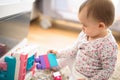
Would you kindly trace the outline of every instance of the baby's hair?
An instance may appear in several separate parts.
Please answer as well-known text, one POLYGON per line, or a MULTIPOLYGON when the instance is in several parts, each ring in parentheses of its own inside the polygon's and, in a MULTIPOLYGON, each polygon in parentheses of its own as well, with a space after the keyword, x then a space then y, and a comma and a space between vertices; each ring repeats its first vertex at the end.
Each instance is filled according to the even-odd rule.
POLYGON ((111 0, 86 0, 81 6, 79 9, 79 14, 83 8, 86 7, 87 7, 87 17, 91 16, 96 20, 102 22, 104 22, 106 26, 108 26, 112 25, 112 24, 114 20, 115 13, 115 9, 113 4, 111 0))

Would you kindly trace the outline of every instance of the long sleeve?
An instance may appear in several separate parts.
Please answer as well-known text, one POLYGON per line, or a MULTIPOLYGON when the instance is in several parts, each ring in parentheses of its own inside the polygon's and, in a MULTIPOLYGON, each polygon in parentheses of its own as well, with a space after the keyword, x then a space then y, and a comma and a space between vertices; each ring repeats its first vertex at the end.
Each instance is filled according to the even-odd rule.
POLYGON ((57 57, 60 58, 67 58, 74 57, 77 53, 77 47, 75 43, 74 44, 72 47, 65 48, 67 49, 63 49, 59 51, 58 52, 57 57))
POLYGON ((89 79, 90 80, 108 80, 109 78, 112 74, 114 70, 115 65, 117 58, 118 48, 117 50, 117 45, 114 44, 116 43, 108 43, 104 45, 102 49, 101 47, 101 52, 100 50, 101 54, 100 57, 101 55, 101 60, 102 68, 103 69, 99 70, 98 74, 89 79))

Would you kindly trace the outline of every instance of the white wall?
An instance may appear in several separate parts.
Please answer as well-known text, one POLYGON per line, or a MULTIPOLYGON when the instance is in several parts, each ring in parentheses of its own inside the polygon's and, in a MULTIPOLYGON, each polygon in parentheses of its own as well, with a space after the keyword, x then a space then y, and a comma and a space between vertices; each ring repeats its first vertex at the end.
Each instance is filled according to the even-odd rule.
MULTIPOLYGON (((52 1, 51 5, 52 9, 59 13, 64 19, 75 20, 73 21, 78 21, 78 10, 80 6, 85 0, 50 0, 52 1)), ((120 0, 112 0, 115 6, 115 18, 119 18, 118 17, 120 18, 120 0)))
POLYGON ((19 13, 27 11, 31 11, 32 9, 33 1, 35 0, 0 0, 0 18, 8 16, 19 13))
POLYGON ((61 15, 63 15, 61 16, 65 19, 76 21, 80 21, 78 19, 78 10, 80 6, 85 0, 51 0, 53 1, 52 4, 52 9, 56 11, 61 15))
POLYGON ((115 17, 117 20, 119 16, 120 19, 120 0, 112 0, 114 4, 115 8, 115 17))

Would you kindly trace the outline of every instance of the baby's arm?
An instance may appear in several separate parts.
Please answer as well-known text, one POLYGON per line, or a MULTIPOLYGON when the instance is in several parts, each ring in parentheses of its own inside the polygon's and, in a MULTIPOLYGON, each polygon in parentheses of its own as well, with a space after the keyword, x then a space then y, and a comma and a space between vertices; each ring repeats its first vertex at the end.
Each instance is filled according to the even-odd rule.
POLYGON ((58 51, 56 50, 49 50, 48 49, 47 54, 52 53, 56 55, 58 59, 59 58, 67 58, 75 56, 77 52, 77 43, 75 43, 72 47, 66 48, 58 51))
POLYGON ((114 43, 112 44, 108 44, 104 45, 104 46, 101 51, 101 56, 102 70, 100 70, 98 74, 88 80, 108 80, 113 73, 115 65, 117 58, 118 49, 117 48, 115 44, 114 43))
POLYGON ((66 58, 75 57, 75 56, 77 53, 78 48, 77 50, 77 44, 75 44, 71 47, 69 47, 65 49, 59 50, 57 54, 55 55, 59 58, 66 58))
POLYGON ((62 49, 58 51, 54 50, 50 50, 46 53, 50 53, 50 52, 54 54, 56 54, 57 58, 66 58, 75 57, 76 53, 77 55, 78 47, 79 42, 80 44, 81 37, 82 39, 85 34, 82 32, 81 32, 78 37, 77 39, 71 47, 65 48, 62 49))
POLYGON ((82 32, 81 32, 78 37, 77 39, 72 46, 58 51, 57 57, 60 58, 68 58, 75 57, 77 53, 78 49, 78 45, 81 41, 81 40, 84 36, 85 34, 82 32))

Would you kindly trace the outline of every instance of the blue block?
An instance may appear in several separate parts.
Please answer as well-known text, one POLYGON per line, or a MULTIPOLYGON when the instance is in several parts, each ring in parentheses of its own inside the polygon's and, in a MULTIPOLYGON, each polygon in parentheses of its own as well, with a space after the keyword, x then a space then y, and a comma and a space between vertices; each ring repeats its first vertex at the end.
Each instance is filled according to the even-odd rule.
POLYGON ((48 58, 50 65, 51 68, 54 67, 58 66, 57 60, 55 54, 49 53, 48 56, 48 58))
POLYGON ((16 63, 16 59, 14 57, 10 56, 6 56, 5 59, 6 64, 7 62, 7 71, 0 70, 0 80, 14 80, 15 72, 16 63))
POLYGON ((35 55, 32 55, 32 56, 28 58, 27 63, 26 71, 27 70, 28 71, 33 67, 34 63, 34 61, 35 55))

